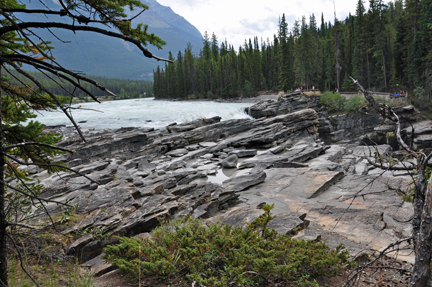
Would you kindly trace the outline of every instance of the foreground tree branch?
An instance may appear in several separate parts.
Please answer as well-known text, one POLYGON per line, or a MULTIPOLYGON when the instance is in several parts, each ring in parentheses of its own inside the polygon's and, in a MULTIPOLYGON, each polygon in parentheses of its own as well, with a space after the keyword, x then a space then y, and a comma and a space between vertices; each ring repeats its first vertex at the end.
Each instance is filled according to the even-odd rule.
MULTIPOLYGON (((82 83, 90 84, 112 96, 116 95, 93 80, 77 73, 69 70, 56 61, 50 43, 36 33, 42 29, 48 30, 55 36, 51 28, 100 34, 128 42, 136 46, 146 57, 161 61, 173 62, 153 54, 146 48, 149 43, 161 49, 165 42, 153 34, 147 32, 147 25, 141 23, 133 26, 131 22, 146 11, 149 7, 138 0, 77 0, 59 1, 62 6, 61 10, 52 10, 41 1, 42 9, 29 10, 21 3, 27 1, 9 0, 0 2, 0 287, 8 286, 7 252, 15 247, 22 267, 25 271, 20 252, 16 243, 20 241, 18 230, 35 229, 33 218, 43 213, 49 220, 56 231, 56 226, 48 207, 54 204, 64 209, 76 209, 66 201, 59 201, 42 198, 40 185, 30 183, 25 171, 17 168, 21 166, 34 166, 53 172, 64 170, 76 173, 97 184, 93 179, 61 164, 53 161, 53 157, 61 152, 74 153, 74 151, 55 146, 62 137, 53 133, 45 133, 43 124, 28 120, 34 117, 34 109, 49 110, 60 109, 74 126, 84 142, 84 136, 73 117, 71 104, 76 91, 80 90, 97 102, 99 100, 82 83), (23 69, 23 65, 30 65, 44 75, 49 80, 68 93, 71 98, 65 99, 58 96, 30 73, 23 69), (40 22, 24 21, 21 16, 27 14, 43 16, 40 22), (139 10, 133 17, 125 13, 125 6, 127 11, 139 10), (72 85, 71 92, 64 86, 64 82, 72 85)), ((36 280, 32 279, 33 283, 38 286, 36 280)))
POLYGON ((147 49, 143 47, 141 41, 137 39, 118 33, 95 27, 89 26, 78 26, 69 24, 54 22, 26 22, 22 23, 17 23, 16 26, 6 26, 0 29, 0 37, 6 33, 21 30, 32 28, 40 28, 44 29, 51 28, 57 28, 64 29, 72 31, 85 31, 94 32, 112 37, 121 39, 134 44, 143 52, 144 56, 149 58, 153 58, 159 61, 173 62, 173 61, 166 59, 161 58, 154 55, 147 49))
POLYGON ((25 146, 34 146, 32 145, 48 147, 54 149, 70 153, 75 153, 75 151, 59 147, 43 143, 37 142, 23 142, 25 143, 21 143, 12 145, 4 146, 3 149, 6 150, 12 149, 15 148, 19 148, 25 146))
MULTIPOLYGON (((380 259, 382 258, 389 253, 394 252, 397 247, 403 243, 409 243, 412 239, 412 237, 408 237, 410 238, 405 238, 396 242, 391 244, 381 251, 379 255, 373 260, 370 261, 363 266, 357 268, 353 275, 346 281, 345 285, 346 287, 350 286, 354 286, 355 282, 359 275, 364 270, 368 268, 372 268, 379 269, 377 268, 389 269, 393 269, 390 267, 373 267, 372 265, 380 259)), ((400 269, 400 271, 406 272, 408 271, 404 269, 400 269)))

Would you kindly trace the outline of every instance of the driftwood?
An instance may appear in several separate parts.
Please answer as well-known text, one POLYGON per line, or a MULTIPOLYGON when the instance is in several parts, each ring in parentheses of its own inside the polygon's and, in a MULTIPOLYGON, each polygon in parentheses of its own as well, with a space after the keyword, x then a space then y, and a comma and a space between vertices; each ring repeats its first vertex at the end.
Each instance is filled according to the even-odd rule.
MULTIPOLYGON (((371 92, 365 90, 355 79, 351 77, 353 81, 363 93, 368 103, 367 109, 372 109, 379 113, 385 118, 394 122, 395 135, 400 146, 416 159, 417 178, 415 179, 414 194, 414 215, 412 223, 413 229, 412 234, 415 256, 415 261, 409 286, 412 287, 427 287, 431 276, 431 270, 430 266, 431 258, 432 236, 432 195, 431 191, 432 173, 426 186, 426 167, 432 155, 432 153, 427 155, 420 151, 415 151, 412 146, 408 146, 401 137, 401 124, 398 115, 394 112, 392 108, 385 104, 376 102, 374 98, 371 96, 371 92)), ((413 128, 412 134, 415 133, 413 128)))

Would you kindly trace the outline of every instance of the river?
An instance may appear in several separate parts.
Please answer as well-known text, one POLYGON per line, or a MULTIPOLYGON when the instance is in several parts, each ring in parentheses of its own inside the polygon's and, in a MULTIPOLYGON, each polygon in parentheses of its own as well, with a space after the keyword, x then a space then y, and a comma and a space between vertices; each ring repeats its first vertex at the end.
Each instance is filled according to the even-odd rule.
MULTIPOLYGON (((249 116, 244 112, 244 108, 251 106, 253 103, 224 103, 208 101, 169 101, 155 100, 151 98, 138 99, 107 101, 100 103, 92 102, 73 105, 74 109, 72 111, 74 119, 82 128, 95 128, 97 129, 129 127, 150 127, 159 128, 164 127, 174 122, 181 123, 201 118, 209 118, 215 116, 219 116, 224 120, 232 119, 249 118, 249 116)), ((36 120, 48 126, 57 125, 65 125, 70 126, 71 124, 67 117, 60 111, 49 112, 45 111, 38 111, 36 120)))

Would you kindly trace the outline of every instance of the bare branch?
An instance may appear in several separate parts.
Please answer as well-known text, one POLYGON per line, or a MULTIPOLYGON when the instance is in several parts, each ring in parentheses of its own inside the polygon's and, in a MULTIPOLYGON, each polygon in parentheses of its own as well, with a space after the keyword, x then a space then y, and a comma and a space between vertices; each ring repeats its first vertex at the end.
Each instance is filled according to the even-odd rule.
POLYGON ((414 127, 410 121, 411 128, 412 126, 411 136, 410 149, 413 149, 415 136, 415 131, 414 127))
POLYGON ((6 154, 5 155, 5 156, 11 159, 19 164, 23 165, 32 166, 32 165, 36 166, 51 167, 55 167, 64 169, 77 174, 85 178, 90 180, 90 181, 99 185, 100 184, 96 181, 81 173, 66 166, 61 165, 57 164, 38 163, 27 163, 16 158, 10 155, 6 154))
MULTIPOLYGON (((14 61, 18 61, 29 64, 34 64, 36 63, 40 65, 36 67, 46 66, 45 70, 46 70, 56 75, 62 75, 57 72, 62 72, 71 76, 79 80, 82 80, 91 84, 97 87, 101 90, 107 93, 112 96, 116 96, 116 95, 98 83, 93 80, 73 72, 69 70, 62 67, 52 65, 44 61, 39 60, 26 55, 16 54, 9 55, 4 55, 4 57, 10 60, 14 61)), ((82 90, 88 94, 96 101, 99 103, 101 102, 89 92, 88 93, 83 87, 82 90)))
POLYGON ((76 91, 76 88, 78 88, 88 95, 93 99, 99 103, 100 103, 94 95, 78 83, 74 81, 68 77, 50 69, 45 67, 43 67, 37 64, 33 64, 34 67, 40 72, 55 83, 63 90, 67 92, 71 97, 71 98, 75 97, 74 93, 70 92, 64 87, 44 71, 47 71, 53 74, 62 79, 67 81, 73 85, 74 87, 74 92, 76 91))
POLYGON ((411 270, 400 268, 389 266, 369 266, 366 268, 371 269, 388 269, 395 270, 405 273, 411 273, 411 270))
POLYGON ((28 272, 24 266, 23 263, 22 257, 17 245, 16 244, 12 237, 8 234, 6 232, 6 236, 10 239, 13 244, 16 251, 18 255, 20 263, 20 265, 22 269, 26 274, 33 282, 37 287, 39 287, 38 283, 35 280, 28 272))
POLYGON ((2 146, 3 150, 5 150, 22 147, 25 146, 35 146, 33 145, 48 147, 53 149, 67 152, 71 153, 75 153, 75 151, 59 147, 43 143, 37 142, 23 142, 25 143, 13 144, 15 145, 2 146))
POLYGON ((5 163, 12 169, 14 173, 17 178, 21 183, 32 195, 30 195, 23 191, 19 189, 15 189, 14 187, 9 187, 16 191, 28 197, 29 197, 32 202, 32 203, 35 207, 33 200, 37 200, 40 204, 44 210, 45 213, 48 217, 50 221, 56 232, 59 232, 56 227, 55 223, 44 203, 42 202, 53 203, 65 206, 69 208, 70 208, 74 207, 66 203, 64 203, 57 201, 43 199, 35 195, 34 191, 20 178, 16 172, 16 170, 11 166, 12 165, 8 162, 5 163))
POLYGON ((408 167, 404 166, 405 167, 398 167, 389 165, 387 166, 383 165, 383 164, 381 161, 380 164, 378 164, 375 162, 371 161, 371 159, 367 157, 365 157, 369 164, 373 165, 373 166, 384 170, 393 171, 405 171, 412 170, 416 168, 417 167, 413 165, 408 167))
POLYGON ((30 198, 31 198, 48 203, 52 203, 59 204, 71 208, 74 207, 69 204, 64 203, 57 201, 46 199, 41 198, 27 193, 22 190, 12 186, 5 182, 1 180, 0 181, 0 182, 4 183, 4 185, 11 189, 24 195, 30 198))
POLYGON ((400 120, 396 113, 394 112, 392 108, 385 104, 377 103, 373 97, 371 96, 371 92, 367 91, 362 87, 358 81, 351 77, 350 77, 354 83, 357 85, 364 95, 369 104, 369 106, 379 113, 385 118, 388 118, 394 122, 396 126, 396 134, 398 143, 411 155, 416 158, 419 157, 419 154, 411 149, 403 140, 401 136, 401 127, 400 120))
MULTIPOLYGON (((12 23, 14 27, 16 27, 25 39, 35 47, 40 54, 47 58, 48 58, 57 65, 57 66, 62 67, 59 63, 54 60, 52 55, 51 53, 51 57, 46 54, 43 50, 38 47, 30 37, 21 29, 19 27, 13 18, 9 17, 9 15, 5 13, 3 13, 0 9, 0 14, 2 14, 6 19, 12 23)), ((31 31, 30 32, 31 34, 36 37, 48 48, 48 44, 41 38, 37 35, 31 31)), ((44 1, 40 1, 43 5, 49 9, 43 2, 44 1)), ((51 49, 48 50, 51 52, 51 49)))
POLYGON ((112 37, 121 39, 134 44, 142 51, 145 56, 149 58, 153 58, 159 61, 174 62, 171 60, 165 59, 154 56, 149 50, 143 47, 141 41, 137 39, 118 33, 91 26, 77 26, 69 24, 53 22, 26 22, 22 23, 17 23, 16 26, 7 26, 0 28, 0 36, 8 32, 26 29, 31 28, 57 28, 69 30, 74 31, 87 31, 94 32, 112 37))
POLYGON ((393 243, 389 245, 384 249, 383 249, 377 257, 373 260, 368 262, 368 263, 361 267, 357 268, 357 270, 354 275, 353 275, 346 281, 345 286, 350 286, 350 284, 364 269, 372 267, 371 265, 384 256, 384 255, 390 253, 387 251, 394 252, 397 250, 390 250, 395 248, 394 247, 399 245, 405 242, 409 243, 412 239, 412 237, 408 237, 408 238, 403 239, 393 243))
POLYGON ((0 59, 12 66, 16 71, 25 76, 36 84, 40 89, 44 91, 55 101, 58 106, 64 113, 67 116, 78 132, 83 141, 87 142, 86 141, 81 131, 81 130, 73 118, 71 114, 68 113, 66 109, 52 92, 46 88, 33 77, 31 75, 24 71, 18 66, 13 62, 1 56, 0 55, 0 59))
POLYGON ((11 222, 7 222, 7 226, 15 226, 31 229, 35 230, 36 228, 37 230, 37 227, 21 223, 11 222))
POLYGON ((17 13, 36 14, 45 14, 56 15, 65 16, 65 15, 64 11, 57 11, 41 9, 30 9, 22 8, 24 9, 16 8, 1 8, 2 11, 8 13, 17 13))
MULTIPOLYGON (((346 209, 347 211, 350 209, 354 202, 357 197, 362 196, 360 195, 368 186, 372 187, 372 185, 384 172, 381 173, 381 174, 376 177, 376 178, 369 182, 358 191, 354 194, 351 201, 346 209)), ((333 227, 331 231, 333 231, 338 225, 338 224, 342 218, 345 214, 344 212, 336 221, 336 223, 334 227, 333 227)))

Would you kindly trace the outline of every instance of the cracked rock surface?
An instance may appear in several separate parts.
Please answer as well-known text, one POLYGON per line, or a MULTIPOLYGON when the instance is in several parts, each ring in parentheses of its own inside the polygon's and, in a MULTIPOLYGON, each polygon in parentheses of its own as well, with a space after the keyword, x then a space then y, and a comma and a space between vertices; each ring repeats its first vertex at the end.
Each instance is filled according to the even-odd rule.
MULTIPOLYGON (((336 246, 339 239, 354 256, 362 252, 382 249, 390 243, 411 234, 412 205, 402 201, 399 192, 405 190, 412 179, 408 173, 391 173, 370 164, 379 156, 392 156, 398 153, 390 143, 384 142, 375 147, 364 146, 357 132, 351 132, 351 137, 338 142, 338 123, 330 123, 325 134, 320 133, 331 120, 309 107, 319 109, 316 100, 282 98, 278 101, 262 103, 250 110, 258 113, 262 109, 259 119, 241 119, 222 121, 217 117, 167 127, 161 130, 133 128, 124 128, 116 130, 83 130, 87 143, 82 143, 71 128, 59 127, 50 129, 64 134, 64 140, 58 145, 77 151, 72 155, 62 155, 56 158, 89 178, 66 172, 51 175, 32 169, 27 172, 44 184, 42 197, 77 204, 82 219, 66 231, 73 234, 84 228, 95 228, 105 234, 133 236, 148 232, 160 224, 159 217, 171 219, 189 216, 211 222, 219 221, 242 227, 263 213, 261 207, 263 203, 276 205, 271 213, 278 216, 269 225, 280 233, 309 240, 325 239, 330 246, 336 246)), ((90 236, 85 236, 76 240, 65 252, 79 255, 84 262, 99 255, 103 247, 113 243, 113 239, 99 240, 90 236)), ((432 123, 422 122, 419 128, 424 136, 432 132, 432 123)), ((48 210, 53 214, 62 212, 55 205, 49 205, 48 210)), ((423 138, 415 138, 414 144, 428 144, 423 138)), ((413 256, 406 253, 404 259, 412 262, 413 256)), ((410 160, 398 155, 404 165, 410 160)), ((346 135, 348 126, 339 129, 346 135)), ((407 107, 404 112, 415 113, 407 107)), ((367 132, 378 132, 374 129, 367 132)))

